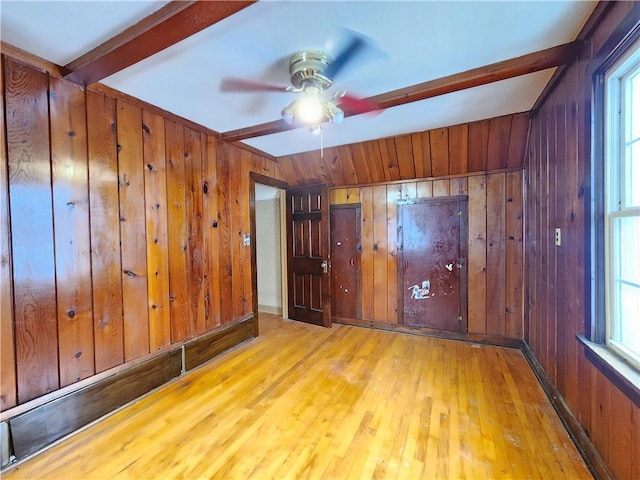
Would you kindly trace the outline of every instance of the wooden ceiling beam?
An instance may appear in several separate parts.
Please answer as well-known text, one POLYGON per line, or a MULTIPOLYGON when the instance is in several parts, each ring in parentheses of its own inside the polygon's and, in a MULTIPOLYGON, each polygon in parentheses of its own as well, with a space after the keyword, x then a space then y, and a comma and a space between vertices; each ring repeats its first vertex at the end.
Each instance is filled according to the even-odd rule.
POLYGON ((220 137, 222 140, 230 142, 241 141, 246 139, 268 135, 296 129, 304 127, 302 125, 290 124, 281 119, 273 121, 222 133, 220 137))
POLYGON ((69 73, 64 77, 82 85, 87 85, 97 82, 162 50, 169 47, 255 3, 255 1, 240 1, 174 0, 142 20, 64 67, 69 73))
MULTIPOLYGON (((576 41, 557 46, 481 67, 373 96, 365 99, 377 103, 381 109, 389 108, 499 81, 524 75, 567 64, 574 58, 579 49, 580 42, 576 41)), ((282 119, 262 124, 222 133, 221 138, 226 141, 232 142, 280 132, 301 127, 287 124, 282 119)), ((355 115, 345 108, 345 117, 355 115)))
POLYGON ((437 96, 483 85, 536 72, 566 64, 573 58, 577 51, 576 44, 572 42, 511 59, 433 80, 412 86, 373 96, 368 99, 377 103, 383 109, 389 108, 437 96))

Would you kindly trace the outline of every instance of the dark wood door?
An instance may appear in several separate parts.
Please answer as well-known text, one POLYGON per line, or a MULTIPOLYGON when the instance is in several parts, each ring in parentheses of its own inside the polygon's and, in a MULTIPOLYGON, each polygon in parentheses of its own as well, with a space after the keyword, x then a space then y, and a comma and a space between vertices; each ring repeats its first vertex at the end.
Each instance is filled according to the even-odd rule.
POLYGON ((286 218, 287 222, 288 315, 290 319, 302 321, 327 327, 331 327, 331 304, 329 244, 330 234, 329 201, 328 185, 315 185, 288 189, 286 194, 287 204, 286 218))
POLYGON ((332 287, 332 316, 350 319, 360 319, 360 283, 359 279, 360 265, 360 204, 351 204, 347 205, 331 205, 331 255, 332 287))
POLYGON ((400 292, 399 299, 399 310, 402 320, 405 325, 457 331, 467 331, 466 253, 467 225, 467 214, 466 197, 447 197, 443 198, 411 200, 399 203, 398 229, 399 261, 398 267, 400 292))

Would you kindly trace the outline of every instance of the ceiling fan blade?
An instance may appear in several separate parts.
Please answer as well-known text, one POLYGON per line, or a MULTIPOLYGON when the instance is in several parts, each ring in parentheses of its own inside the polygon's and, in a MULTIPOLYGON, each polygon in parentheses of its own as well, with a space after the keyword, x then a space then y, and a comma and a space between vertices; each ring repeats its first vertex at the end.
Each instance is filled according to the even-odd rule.
POLYGON ((369 44, 365 36, 352 31, 348 31, 351 38, 344 48, 336 55, 331 63, 326 69, 325 74, 329 79, 335 79, 344 68, 347 65, 369 44))
POLYGON ((379 114, 382 110, 377 102, 345 94, 338 99, 338 106, 345 111, 345 114, 352 115, 367 113, 375 115, 379 114))
POLYGON ((220 88, 220 92, 289 92, 290 88, 258 81, 249 80, 237 78, 225 78, 221 81, 220 88))

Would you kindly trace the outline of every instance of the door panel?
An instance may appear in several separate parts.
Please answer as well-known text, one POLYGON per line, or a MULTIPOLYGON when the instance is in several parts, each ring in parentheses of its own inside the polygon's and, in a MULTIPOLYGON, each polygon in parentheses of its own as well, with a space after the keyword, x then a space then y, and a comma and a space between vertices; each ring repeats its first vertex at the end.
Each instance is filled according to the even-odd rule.
POLYGON ((399 263, 398 267, 400 292, 399 299, 399 310, 402 314, 402 320, 405 325, 457 331, 467 331, 466 280, 466 197, 451 197, 449 198, 423 199, 399 203, 399 263))
POLYGON ((328 188, 325 184, 289 189, 287 191, 287 245, 288 267, 289 318, 328 327, 331 326, 331 303, 329 247, 329 202, 328 188))
POLYGON ((332 316, 353 319, 361 319, 360 304, 360 280, 359 276, 360 268, 360 204, 351 204, 347 205, 331 206, 331 253, 332 275, 332 316))

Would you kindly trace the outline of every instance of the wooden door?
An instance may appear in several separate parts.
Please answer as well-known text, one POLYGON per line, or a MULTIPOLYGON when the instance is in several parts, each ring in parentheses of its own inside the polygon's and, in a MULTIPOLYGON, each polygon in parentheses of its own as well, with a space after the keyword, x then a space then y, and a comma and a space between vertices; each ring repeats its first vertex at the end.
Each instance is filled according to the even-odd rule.
POLYGON ((346 205, 331 205, 331 245, 332 297, 332 316, 350 319, 360 319, 360 280, 359 276, 360 268, 360 204, 350 204, 346 205))
POLYGON ((466 196, 411 200, 398 203, 398 233, 399 308, 402 322, 406 325, 456 331, 467 331, 466 253, 467 225, 467 213, 466 196))
POLYGON ((328 185, 315 185, 288 189, 286 195, 288 282, 288 314, 290 319, 302 321, 327 327, 331 327, 331 304, 329 248, 330 230, 328 185))

